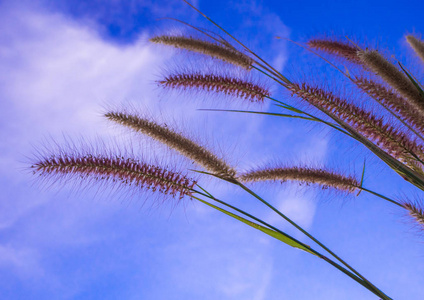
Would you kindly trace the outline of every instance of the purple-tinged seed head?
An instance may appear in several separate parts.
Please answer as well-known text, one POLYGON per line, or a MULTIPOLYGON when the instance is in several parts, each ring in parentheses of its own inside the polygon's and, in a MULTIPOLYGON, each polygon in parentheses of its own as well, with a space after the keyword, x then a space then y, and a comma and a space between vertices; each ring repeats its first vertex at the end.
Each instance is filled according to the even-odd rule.
POLYGON ((82 181, 87 180, 99 180, 107 182, 111 182, 125 186, 131 186, 143 190, 151 190, 175 197, 181 198, 192 195, 192 189, 197 182, 181 173, 165 169, 158 166, 148 164, 131 158, 110 155, 72 154, 62 153, 43 158, 32 165, 33 173, 45 177, 72 179, 77 178, 82 181))
POLYGON ((165 87, 180 89, 201 89, 205 91, 217 92, 241 98, 253 102, 263 102, 265 97, 270 96, 270 92, 266 89, 258 85, 248 81, 239 79, 233 77, 210 74, 192 73, 183 73, 168 76, 163 80, 157 82, 165 87))
POLYGON ((174 47, 191 51, 207 55, 213 58, 217 58, 226 62, 243 68, 247 70, 251 70, 253 63, 253 59, 241 52, 233 48, 229 48, 228 46, 223 46, 216 43, 190 37, 180 36, 173 36, 164 35, 160 36, 157 36, 150 39, 151 42, 159 44, 169 45, 174 47))

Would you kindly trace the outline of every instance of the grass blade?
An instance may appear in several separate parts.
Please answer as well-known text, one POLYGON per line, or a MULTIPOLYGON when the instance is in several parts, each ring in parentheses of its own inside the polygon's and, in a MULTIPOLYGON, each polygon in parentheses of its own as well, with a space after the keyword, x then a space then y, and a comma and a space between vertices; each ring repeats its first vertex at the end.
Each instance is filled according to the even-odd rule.
POLYGON ((192 197, 203 203, 223 213, 256 229, 261 231, 270 236, 290 246, 305 251, 314 255, 318 255, 313 252, 307 247, 296 241, 295 239, 288 235, 280 233, 268 228, 258 224, 258 223, 248 220, 240 216, 230 212, 222 208, 212 204, 206 201, 196 197, 192 197))

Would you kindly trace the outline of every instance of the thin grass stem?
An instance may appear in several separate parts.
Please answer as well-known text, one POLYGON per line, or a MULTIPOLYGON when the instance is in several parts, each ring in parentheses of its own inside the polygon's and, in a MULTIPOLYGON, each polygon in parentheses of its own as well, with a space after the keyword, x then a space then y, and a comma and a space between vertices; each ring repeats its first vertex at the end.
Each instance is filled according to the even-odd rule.
POLYGON ((366 192, 381 198, 390 202, 401 207, 403 207, 403 205, 396 201, 380 194, 371 190, 368 189, 361 186, 362 187, 356 187, 359 189, 366 192))
POLYGON ((318 240, 297 224, 285 215, 258 195, 248 188, 241 183, 237 181, 237 185, 238 185, 247 192, 256 198, 271 209, 288 222, 304 234, 322 248, 330 254, 344 265, 362 279, 373 287, 379 296, 385 299, 391 299, 377 288, 373 285, 364 277, 352 267, 343 260, 337 255, 318 240))
MULTIPOLYGON (((277 228, 267 223, 262 220, 257 218, 252 215, 237 208, 221 200, 217 199, 208 193, 209 194, 205 194, 194 190, 192 191, 209 198, 238 212, 254 220, 275 231, 289 238, 298 243, 309 250, 313 254, 314 254, 344 273, 353 279, 373 293, 380 297, 384 299, 390 300, 390 298, 368 281, 368 280, 355 270, 347 265, 347 267, 353 272, 350 272, 341 266, 304 243, 301 242, 287 234, 283 232, 277 228)), ((200 201, 206 204, 205 201, 193 196, 193 198, 200 201)), ((198 186, 203 190, 205 189, 198 186)))
MULTIPOLYGON (((335 69, 345 76, 357 86, 361 89, 363 90, 363 88, 358 83, 356 79, 352 78, 349 74, 344 72, 339 68, 328 60, 316 52, 311 49, 304 46, 299 43, 296 42, 289 39, 287 39, 287 40, 300 47, 312 53, 323 60, 335 69)), ((424 138, 410 126, 404 121, 393 111, 390 108, 383 104, 383 102, 374 95, 370 94, 364 90, 368 95, 378 103, 394 117, 397 119, 405 126, 410 130, 418 137, 424 141, 424 138)), ((357 50, 361 50, 360 48, 357 50)))
POLYGON ((246 46, 240 41, 223 28, 206 15, 186 0, 182 0, 210 22, 215 26, 226 34, 230 37, 237 43, 240 45, 247 51, 253 55, 272 70, 276 73, 281 80, 289 84, 291 83, 290 81, 274 68, 263 59, 260 57, 246 46))

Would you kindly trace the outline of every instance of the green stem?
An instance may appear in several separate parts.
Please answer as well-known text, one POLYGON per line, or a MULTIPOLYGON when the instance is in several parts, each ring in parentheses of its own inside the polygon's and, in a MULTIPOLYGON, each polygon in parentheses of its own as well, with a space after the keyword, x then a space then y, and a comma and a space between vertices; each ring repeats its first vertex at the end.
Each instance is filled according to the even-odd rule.
POLYGON ((352 267, 343 260, 328 248, 314 237, 293 221, 277 209, 248 188, 238 181, 237 183, 240 187, 259 200, 275 212, 308 237, 325 250, 349 269, 358 276, 370 285, 378 294, 378 295, 384 299, 391 299, 376 287, 358 272, 352 267))
MULTIPOLYGON (((362 276, 352 268, 347 265, 356 275, 355 275, 327 257, 323 255, 309 246, 288 235, 277 228, 250 214, 221 200, 217 199, 205 190, 199 186, 205 193, 194 190, 192 191, 194 192, 208 198, 213 200, 234 210, 256 221, 277 232, 291 239, 306 248, 311 252, 328 263, 353 279, 373 293, 378 296, 388 300, 390 299, 382 292, 378 289, 362 276)), ((210 206, 215 207, 201 199, 194 196, 193 198, 201 202, 210 206)))
POLYGON ((284 86, 285 84, 285 83, 276 78, 280 77, 274 71, 270 70, 265 66, 261 64, 258 62, 256 62, 256 64, 265 70, 273 75, 274 76, 272 76, 261 69, 255 66, 252 66, 252 69, 254 69, 258 71, 275 81, 279 84, 284 86))
MULTIPOLYGON (((250 218, 267 227, 285 236, 299 244, 309 250, 310 250, 315 253, 319 253, 314 250, 308 245, 303 243, 287 234, 277 228, 254 216, 240 209, 229 204, 210 195, 194 190, 191 190, 194 192, 198 194, 213 200, 238 212, 250 218)), ((194 196, 195 200, 199 200, 200 199, 194 196)), ((322 254, 318 255, 319 256, 322 254)))
POLYGON ((285 103, 274 98, 266 96, 269 99, 275 102, 282 104, 284 106, 278 106, 288 109, 294 109, 298 111, 299 111, 299 113, 303 114, 315 120, 331 127, 349 136, 351 136, 350 134, 339 127, 336 124, 328 122, 304 111, 300 110, 285 103), (283 107, 286 106, 288 107, 283 107))
POLYGON ((245 45, 240 41, 219 25, 206 15, 186 0, 182 0, 186 3, 201 15, 227 35, 237 43, 243 47, 243 48, 254 56, 258 59, 269 68, 272 72, 276 74, 278 78, 279 78, 284 82, 289 83, 291 82, 273 67, 263 59, 251 50, 245 45))
MULTIPOLYGON (((362 90, 350 75, 344 72, 328 60, 311 49, 289 39, 287 39, 287 40, 300 47, 312 53, 323 60, 345 76, 360 89, 362 90)), ((370 97, 378 103, 394 117, 410 130, 418 137, 422 140, 424 141, 424 140, 423 136, 413 129, 413 127, 407 124, 407 123, 388 107, 385 105, 378 99, 367 93, 370 97)), ((399 64, 400 66, 409 77, 409 74, 404 69, 400 63, 399 64)), ((348 39, 350 42, 354 44, 350 39, 348 39)), ((361 50, 357 45, 354 46, 356 46, 361 50)))
POLYGON ((404 208, 404 206, 398 202, 394 200, 380 194, 371 190, 367 189, 363 187, 356 187, 359 189, 374 195, 390 202, 403 208, 404 208))

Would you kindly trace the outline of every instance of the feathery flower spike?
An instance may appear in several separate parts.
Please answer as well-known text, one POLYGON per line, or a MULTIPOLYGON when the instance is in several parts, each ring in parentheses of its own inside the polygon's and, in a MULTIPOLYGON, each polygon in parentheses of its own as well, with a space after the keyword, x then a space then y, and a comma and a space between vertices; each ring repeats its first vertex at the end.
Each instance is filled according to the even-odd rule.
POLYGON ((424 115, 424 99, 416 87, 407 76, 403 73, 394 65, 387 60, 377 51, 358 51, 358 56, 364 65, 366 66, 383 79, 391 86, 401 94, 416 110, 420 111, 420 114, 424 115))
POLYGON ((265 97, 270 95, 269 91, 253 83, 243 80, 226 76, 223 76, 211 74, 205 74, 195 73, 191 74, 184 73, 168 76, 163 80, 157 82, 165 87, 186 89, 191 88, 195 88, 202 89, 206 91, 211 91, 220 92, 229 95, 243 98, 252 102, 263 102, 265 97))
POLYGON ((301 183, 312 184, 316 184, 320 185, 324 188, 333 188, 351 193, 352 193, 360 186, 360 182, 354 178, 341 175, 334 172, 321 169, 317 169, 302 167, 278 167, 276 168, 269 168, 261 169, 245 173, 240 176, 240 180, 247 182, 272 181, 297 181, 301 183))
POLYGON ((380 102, 385 106, 400 116, 402 120, 419 131, 419 132, 424 133, 424 121, 423 123, 424 115, 420 115, 420 111, 415 110, 415 107, 412 105, 402 97, 392 90, 379 83, 364 77, 359 77, 354 79, 354 83, 367 94, 380 102))
POLYGON ((403 205, 403 206, 408 212, 411 218, 420 226, 423 231, 424 229, 424 208, 417 203, 408 202, 404 202, 403 205))
POLYGON ((103 156, 60 153, 41 160, 32 166, 34 173, 46 177, 50 176, 53 177, 57 176, 66 180, 74 177, 80 180, 101 180, 107 182, 112 182, 142 189, 149 189, 163 193, 174 197, 179 196, 180 199, 186 196, 192 196, 191 190, 197 182, 179 173, 164 169, 157 166, 147 164, 131 158, 127 158, 109 155, 103 156))
POLYGON ((407 35, 409 36, 406 36, 407 41, 409 44, 413 49, 418 56, 419 56, 423 63, 424 63, 424 41, 421 40, 412 35, 407 35))
POLYGON ((381 147, 396 158, 405 161, 409 161, 415 155, 424 160, 424 150, 422 146, 416 143, 416 141, 410 139, 407 135, 384 123, 383 118, 379 118, 372 114, 334 95, 328 91, 304 83, 298 84, 294 83, 286 87, 294 94, 303 99, 312 105, 327 113, 333 117, 350 125, 362 135, 372 141, 377 145, 381 147))
POLYGON ((351 62, 355 63, 360 64, 361 62, 357 55, 358 49, 354 46, 352 46, 347 43, 329 39, 313 39, 308 41, 307 45, 312 48, 318 50, 343 58, 351 62))
POLYGON ((141 117, 123 112, 109 112, 104 115, 105 117, 112 121, 127 127, 137 132, 143 133, 173 149, 200 165, 210 172, 220 176, 234 178, 236 171, 208 150, 189 139, 164 126, 159 125, 152 121, 141 117))
POLYGON ((220 59, 231 64, 241 67, 247 70, 251 70, 253 63, 253 59, 246 55, 241 52, 231 48, 207 41, 190 37, 178 36, 170 36, 164 35, 151 38, 150 41, 154 43, 168 45, 187 50, 207 55, 214 58, 220 59))

